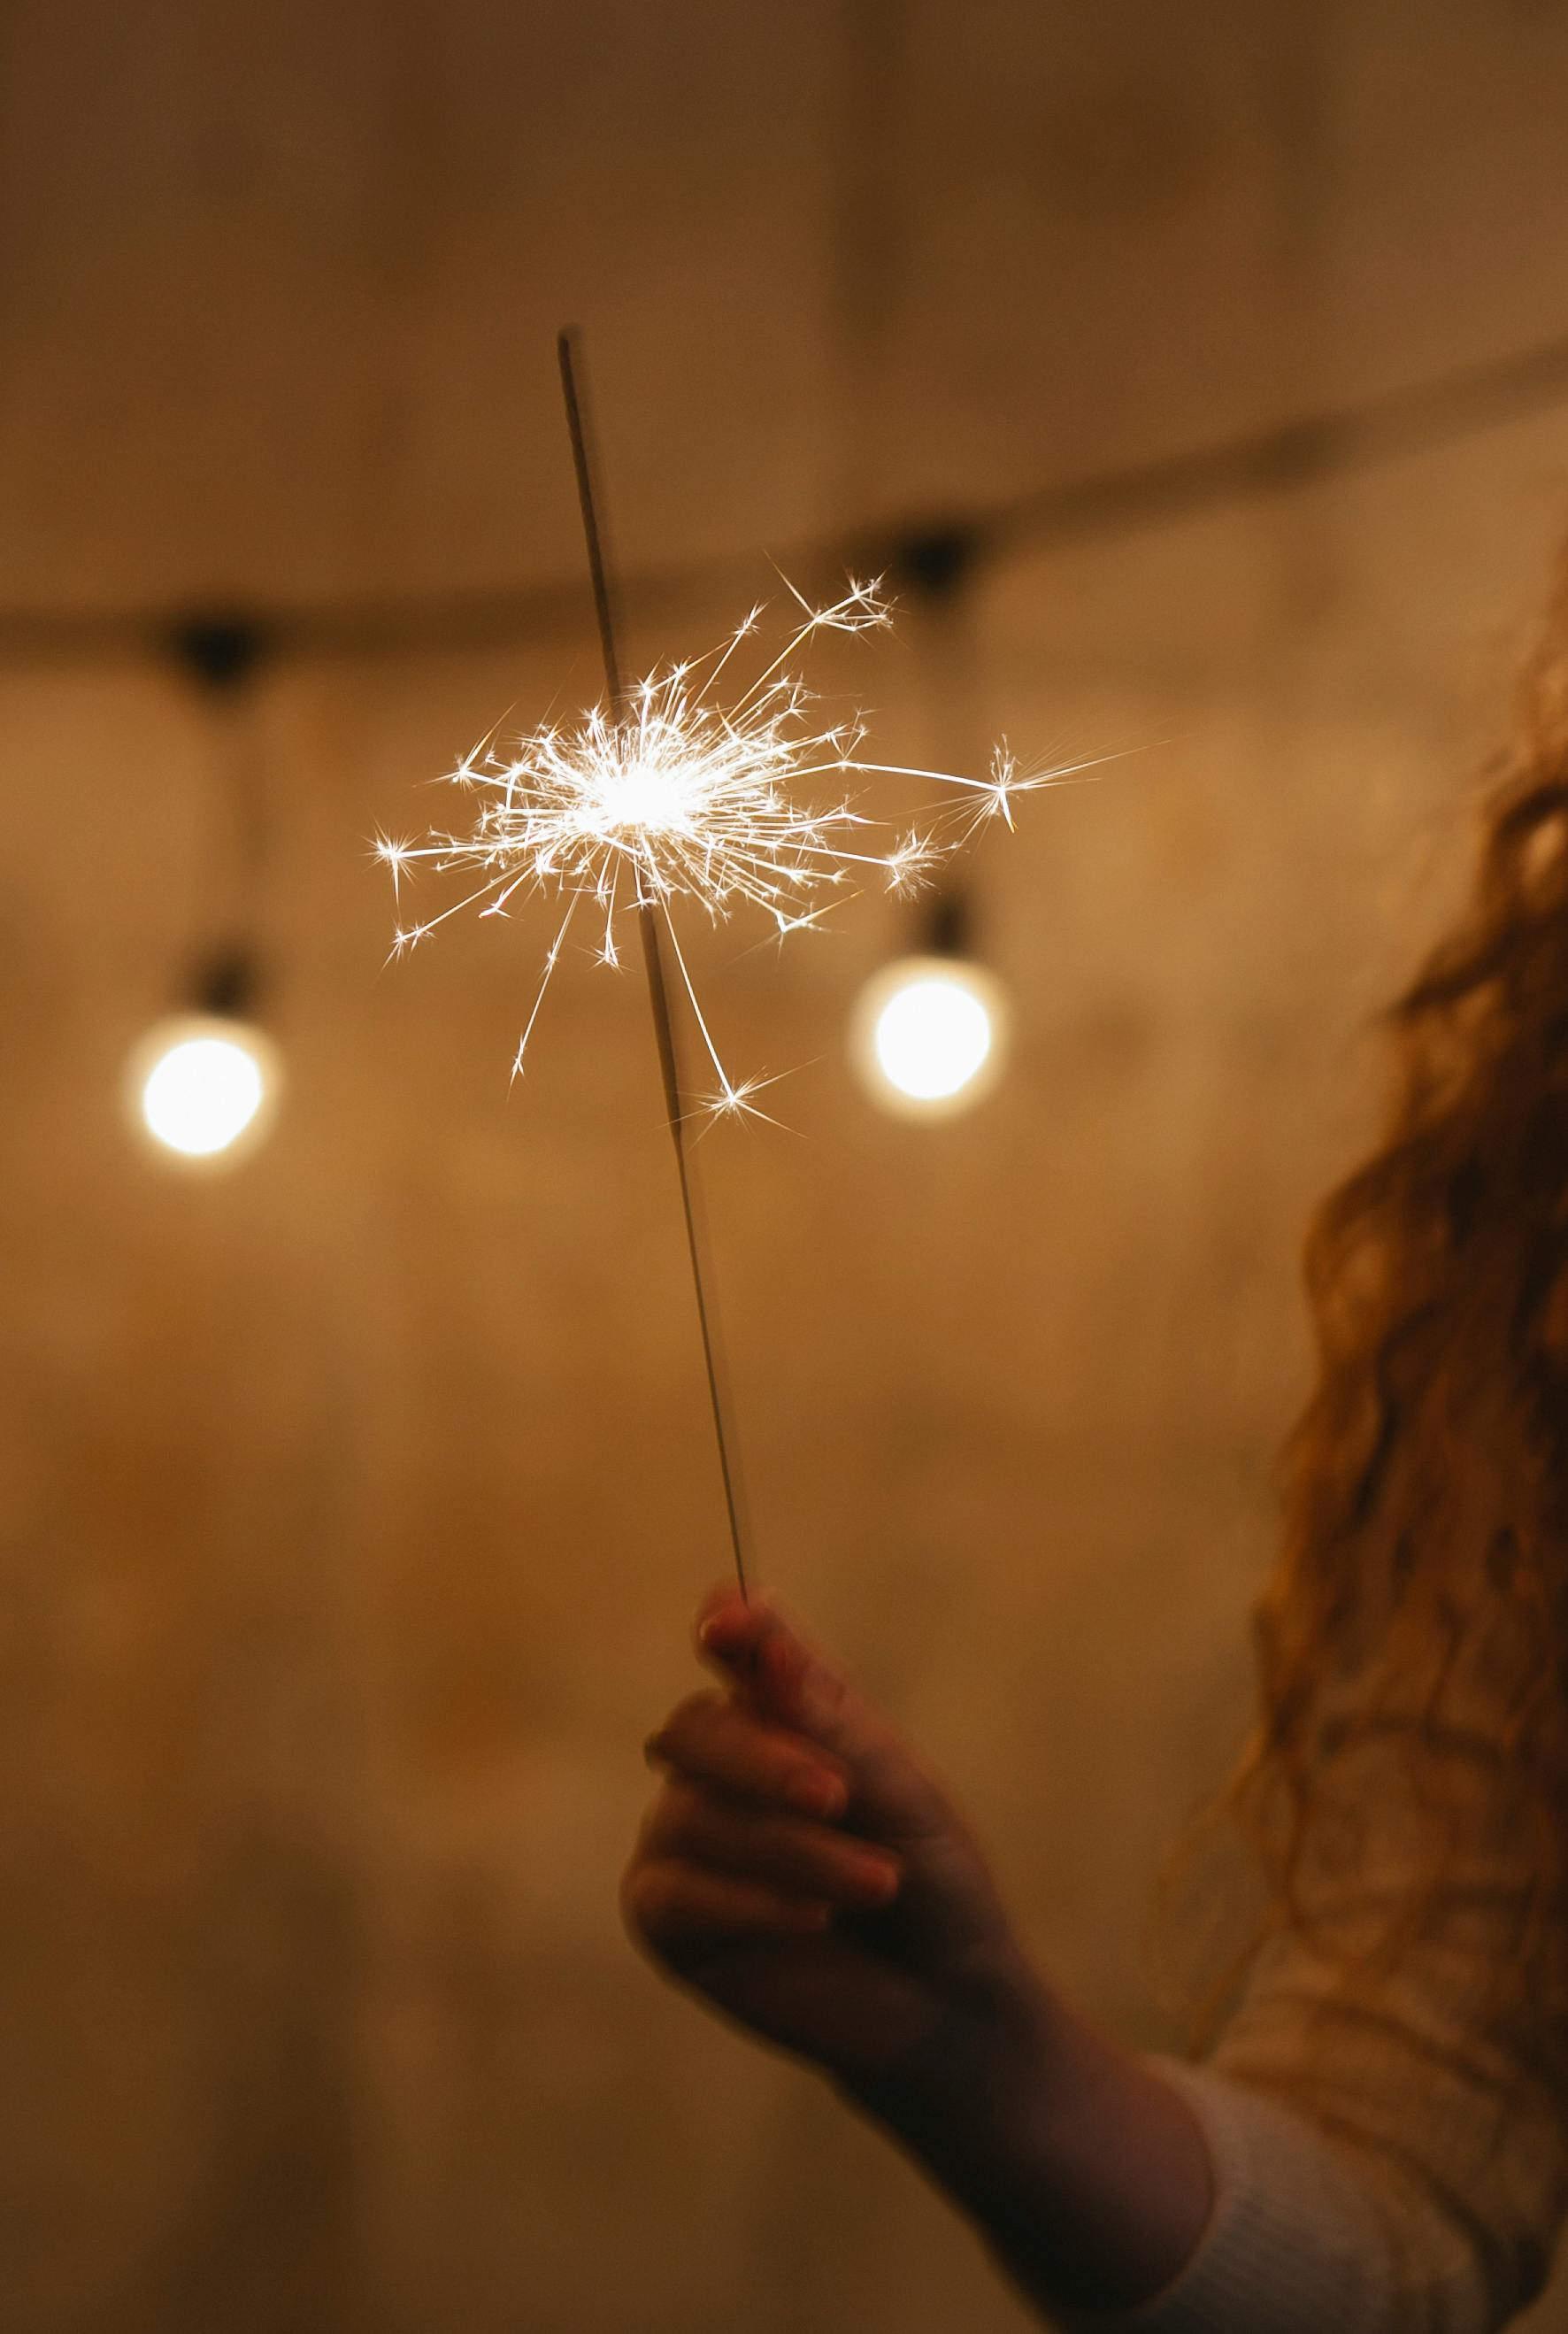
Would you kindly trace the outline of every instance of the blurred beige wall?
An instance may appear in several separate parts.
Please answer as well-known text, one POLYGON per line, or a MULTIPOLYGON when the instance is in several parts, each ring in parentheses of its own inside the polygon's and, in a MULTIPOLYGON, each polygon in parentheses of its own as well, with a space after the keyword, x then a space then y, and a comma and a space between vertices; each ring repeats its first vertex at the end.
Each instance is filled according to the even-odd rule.
MULTIPOLYGON (((565 964, 524 1086, 505 1083, 543 931, 467 921, 383 970, 393 911, 365 842, 419 821, 421 785, 512 706, 521 722, 595 689, 582 603, 533 639, 278 659, 253 704, 273 845, 259 908, 289 1090, 270 1144, 226 1177, 177 1175, 139 1146, 120 1110, 121 1062, 221 918, 229 848, 205 714, 167 665, 0 630, 3 1397, 0 1406, 0 2320, 33 2334, 987 2334, 1026 2322, 961 2227, 805 2075, 749 2050, 654 1983, 618 1931, 616 1874, 647 1791, 641 1738, 689 1677, 688 1613, 726 1560, 645 1004, 636 979, 565 964)), ((568 315, 588 328, 620 557, 633 577, 718 559, 719 580, 630 606, 639 660, 716 639, 793 548, 847 526, 946 514, 1395 390, 1563 330, 1568 9, 1552 0, 1406 5, 593 6, 12 4, 0 23, 0 609, 72 614, 205 604, 310 607, 579 579, 550 336, 568 315)), ((1031 1939, 1067 1987, 1129 2037, 1174 2037, 1144 1934, 1160 1857, 1223 1766, 1246 1709, 1245 1614, 1271 1552, 1269 1458, 1303 1384, 1294 1255, 1306 1204, 1361 1135, 1371 1084, 1358 1031, 1454 892, 1473 767, 1568 509, 1568 414, 1543 410, 1307 486, 1008 553, 968 601, 977 682, 957 704, 926 619, 819 666, 918 761, 965 722, 1035 757, 1132 746, 1103 782, 1034 801, 971 863, 978 943, 1015 998, 1014 1065, 983 1109, 935 1131, 877 1115, 844 1059, 858 984, 916 931, 907 909, 870 898, 779 954, 742 929, 693 944, 714 1019, 738 1067, 779 1071, 787 1133, 717 1131, 702 1152, 764 1576, 883 1693, 973 1808, 1031 1939)))

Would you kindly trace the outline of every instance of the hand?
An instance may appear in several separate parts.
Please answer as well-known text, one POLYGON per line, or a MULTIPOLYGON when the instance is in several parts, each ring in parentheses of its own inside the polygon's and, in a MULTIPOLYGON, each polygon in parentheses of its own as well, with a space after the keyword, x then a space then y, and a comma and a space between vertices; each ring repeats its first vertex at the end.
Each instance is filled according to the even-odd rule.
POLYGON ((698 1646, 728 1687, 685 1700, 649 1740, 649 1756, 668 1770, 624 1876, 621 1907, 632 1936, 669 1972, 751 2030, 816 2062, 885 2119, 906 2124, 981 2086, 1038 2089, 1049 2000, 1019 1950, 980 1851, 945 1793, 882 1717, 768 1604, 718 1591, 699 1616, 698 1646))
POLYGON ((815 2062, 904 2145, 975 2222, 1024 2293, 1043 2307, 1130 2308, 1159 2291, 1191 2255, 1211 2209, 1211 2175, 1205 2138, 1181 2093, 1074 2017, 1033 1971, 1016 1943, 981 1853, 943 1790, 880 1714, 771 1606, 722 1590, 706 1604, 697 1641, 728 1689, 691 1696, 649 1740, 649 1755, 668 1770, 624 1876, 623 1907, 630 1933, 666 1970, 749 2030, 815 2062))

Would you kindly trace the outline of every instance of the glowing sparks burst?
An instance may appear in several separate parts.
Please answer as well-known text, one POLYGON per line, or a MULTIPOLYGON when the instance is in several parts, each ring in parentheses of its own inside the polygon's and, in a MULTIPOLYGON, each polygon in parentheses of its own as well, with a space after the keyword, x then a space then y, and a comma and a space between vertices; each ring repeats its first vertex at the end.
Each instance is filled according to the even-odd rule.
POLYGON ((509 756, 487 738, 447 775, 448 782, 477 798, 476 818, 466 834, 433 829, 419 844, 381 837, 375 845, 400 898, 402 879, 422 863, 477 877, 476 884, 434 917, 399 929, 392 953, 400 955, 463 909, 505 916, 515 902, 542 895, 564 903, 513 1065, 519 1076, 547 990, 579 910, 587 902, 598 924, 597 959, 611 968, 620 962, 619 925, 629 910, 658 915, 717 1085, 702 1105, 713 1114, 752 1113, 762 1080, 734 1081, 726 1071, 696 995, 670 911, 687 899, 719 921, 739 907, 761 911, 784 935, 815 922, 851 880, 870 873, 895 890, 910 890, 992 817, 1012 822, 1012 797, 1089 767, 1077 763, 1024 777, 1005 747, 998 747, 985 780, 873 762, 861 756, 867 731, 858 718, 827 728, 813 727, 814 699, 790 666, 813 634, 884 629, 891 619, 879 584, 851 583, 839 601, 814 610, 798 595, 802 613, 781 651, 731 702, 718 702, 714 692, 745 643, 756 636, 765 611, 755 608, 726 642, 705 657, 659 670, 630 690, 620 709, 594 708, 566 727, 543 726, 522 737, 509 756), (919 830, 895 834, 839 787, 857 775, 929 780, 957 791, 919 830), (827 806, 811 807, 813 793, 827 789, 827 806))

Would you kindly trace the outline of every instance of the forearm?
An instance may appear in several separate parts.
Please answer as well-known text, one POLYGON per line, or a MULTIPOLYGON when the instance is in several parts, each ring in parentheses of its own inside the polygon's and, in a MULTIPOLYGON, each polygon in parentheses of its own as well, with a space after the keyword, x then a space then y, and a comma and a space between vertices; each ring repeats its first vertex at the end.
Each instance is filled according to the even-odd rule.
POLYGON ((1154 2296, 1178 2275, 1199 2244, 1212 2205, 1213 2178, 1205 2135, 1183 2095, 1150 2067, 1101 2038, 1032 1981, 1015 1990, 984 2044, 931 2054, 930 2062, 899 2083, 850 2093, 963 2209, 1024 2293, 1043 2309, 1124 2310, 1154 2296))

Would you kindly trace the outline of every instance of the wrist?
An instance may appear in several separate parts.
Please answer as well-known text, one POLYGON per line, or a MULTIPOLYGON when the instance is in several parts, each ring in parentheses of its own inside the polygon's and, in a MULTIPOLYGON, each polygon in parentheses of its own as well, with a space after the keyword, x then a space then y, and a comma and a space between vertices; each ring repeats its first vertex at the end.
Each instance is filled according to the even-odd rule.
POLYGON ((953 2029, 944 2048, 919 2054, 891 2079, 839 2086, 861 2109, 877 2120, 968 2215, 1000 2262, 1031 2298, 1050 2306, 1121 2310, 1140 2304, 1169 2284, 1197 2247, 1212 2203, 1212 2175, 1203 2135, 1180 2096, 1135 2057, 1095 2034, 1023 1962, 986 1980, 970 1998, 985 2013, 953 2029))
POLYGON ((835 2087, 853 2106, 877 2122, 962 2202, 979 2208, 990 2193, 1010 2185, 1017 2164, 1034 2156, 1041 2128, 1053 2114, 1062 2085, 1072 2078, 1071 2015, 1021 1954, 1010 1952, 1000 1960, 963 1973, 944 1989, 943 2007, 922 2039, 891 2068, 834 2077, 835 2087))

